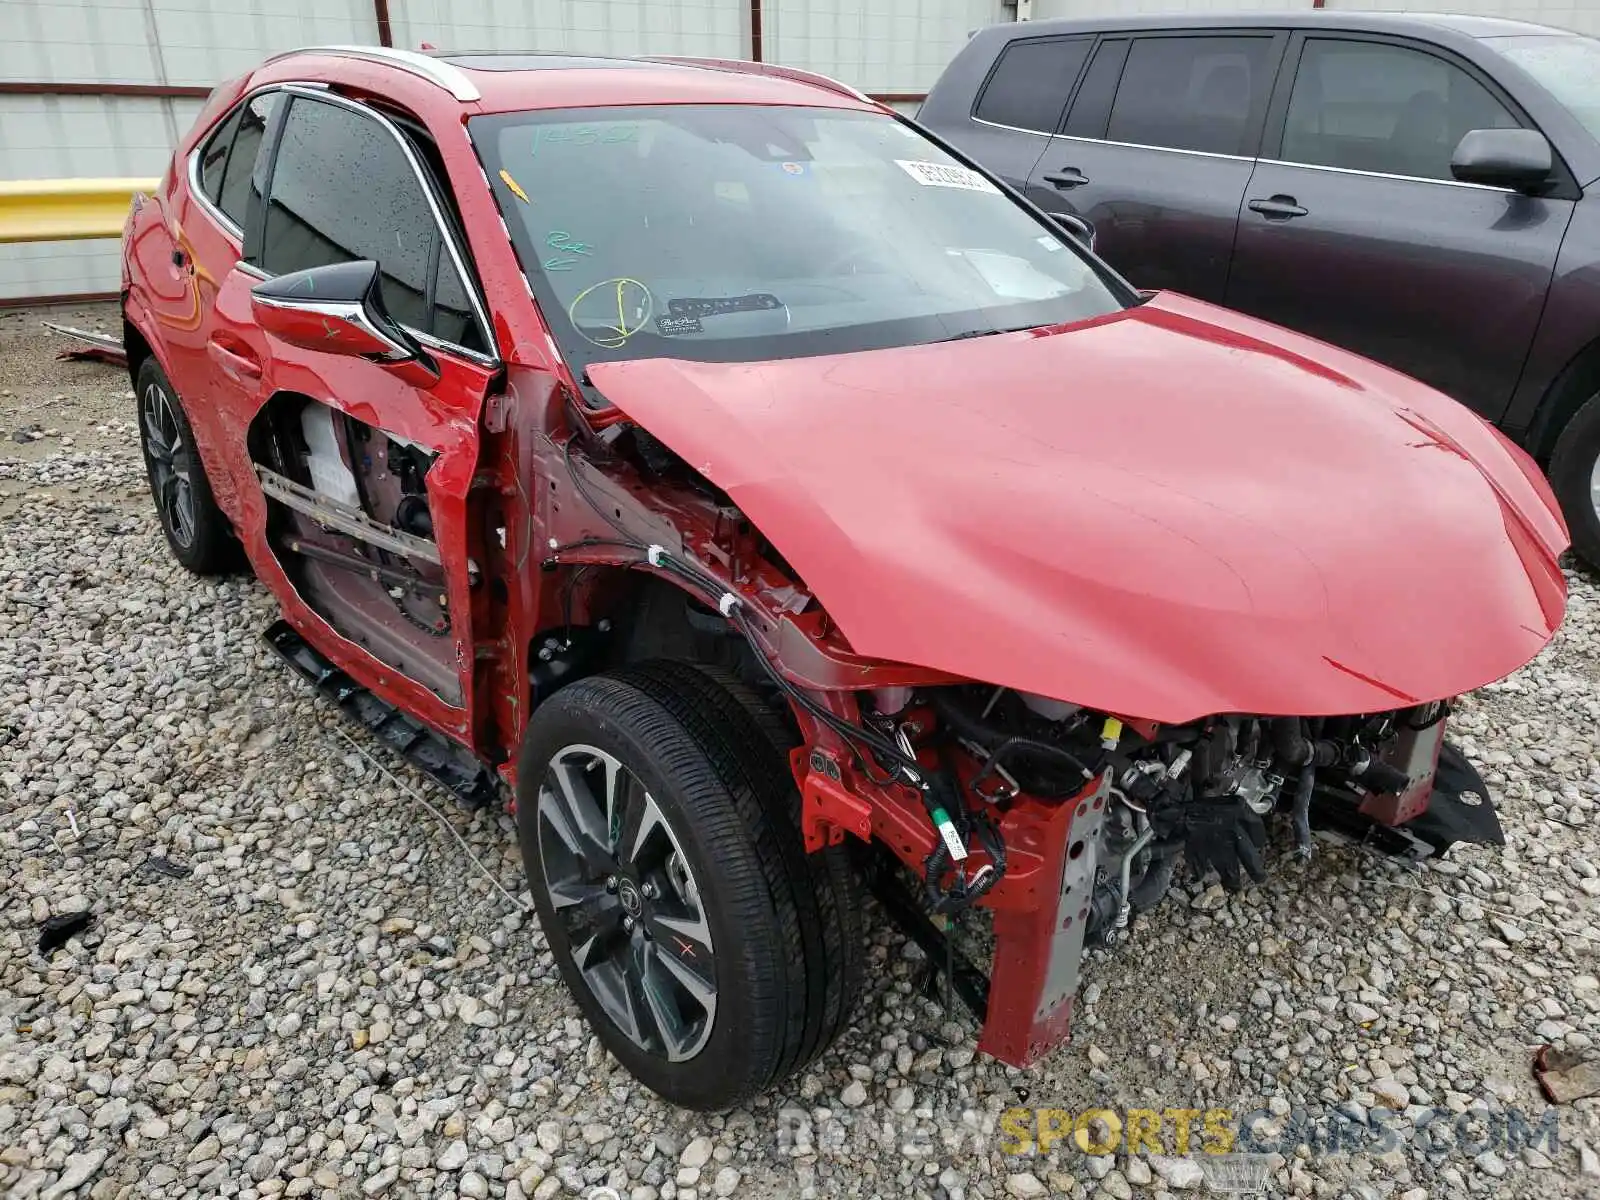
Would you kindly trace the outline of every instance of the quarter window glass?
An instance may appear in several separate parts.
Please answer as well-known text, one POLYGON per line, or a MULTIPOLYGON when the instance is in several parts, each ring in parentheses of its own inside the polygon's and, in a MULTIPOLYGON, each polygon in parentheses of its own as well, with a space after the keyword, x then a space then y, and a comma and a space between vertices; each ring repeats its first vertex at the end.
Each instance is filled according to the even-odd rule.
POLYGON ((1272 42, 1270 38, 1230 37, 1162 38, 1137 39, 1131 48, 1111 112, 1106 138, 1114 141, 1224 154, 1253 154, 1255 146, 1246 144, 1256 114, 1272 81, 1267 77, 1272 42))
POLYGON ((1457 143, 1472 128, 1516 128, 1519 123, 1483 86, 1458 67, 1434 55, 1404 47, 1368 42, 1314 39, 1305 44, 1287 112, 1281 157, 1286 161, 1441 180, 1451 180, 1450 161, 1457 143))
POLYGON ((979 101, 975 115, 980 119, 999 124, 1043 132, 1054 132, 1071 89, 1087 57, 1091 44, 1089 39, 1018 41, 1007 46, 979 101))
POLYGON ((433 333, 429 309, 430 278, 441 256, 440 232, 416 175, 396 139, 375 120, 336 105, 296 97, 284 125, 266 209, 261 266, 270 273, 280 274, 336 262, 372 260, 379 264, 385 303, 395 319, 415 329, 433 333))
POLYGON ((481 352, 487 349, 483 344, 467 293, 451 263, 445 258, 441 258, 435 301, 433 334, 443 340, 481 352))
POLYGON ((229 153, 218 199, 219 206, 237 226, 243 228, 250 195, 250 182, 266 130, 282 97, 277 91, 257 95, 241 109, 242 116, 229 153))
POLYGON ((220 193, 228 157, 242 112, 242 107, 236 107, 228 116, 207 142, 201 153, 199 172, 201 190, 211 201, 216 202, 220 193))

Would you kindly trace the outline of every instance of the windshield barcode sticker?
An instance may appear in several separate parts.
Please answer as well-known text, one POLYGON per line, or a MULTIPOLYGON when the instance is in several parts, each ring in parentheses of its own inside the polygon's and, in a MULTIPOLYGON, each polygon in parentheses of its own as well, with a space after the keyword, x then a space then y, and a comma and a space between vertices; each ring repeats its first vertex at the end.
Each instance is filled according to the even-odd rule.
POLYGON ((999 194, 999 189, 989 180, 976 171, 957 165, 910 160, 894 160, 897 164, 919 183, 925 186, 941 186, 995 194, 999 194))

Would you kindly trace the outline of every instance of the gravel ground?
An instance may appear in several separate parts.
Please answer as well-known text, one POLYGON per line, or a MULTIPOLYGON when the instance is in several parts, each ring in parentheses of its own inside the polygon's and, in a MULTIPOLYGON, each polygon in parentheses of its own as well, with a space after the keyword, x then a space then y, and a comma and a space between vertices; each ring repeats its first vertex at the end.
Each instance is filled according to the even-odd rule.
MULTIPOLYGON (((0 1192, 4 1196, 611 1196, 784 1196, 1157 1196, 1204 1186, 1165 1118, 1162 1156, 1088 1157, 1062 1139, 1049 1154, 1015 1154, 1016 1107, 1267 1111, 1266 1138, 1304 1111, 1320 1129, 1370 1130, 1394 1109, 1387 1145, 1305 1144, 1255 1161, 1272 1193, 1329 1197, 1579 1196, 1600 1194, 1600 1099, 1556 1109, 1557 1139, 1516 1148, 1503 1136, 1513 1109, 1536 1128, 1547 1114, 1530 1076, 1531 1048, 1548 1040, 1586 1049, 1600 1034, 1600 588, 1576 573, 1565 630, 1534 665, 1465 701, 1453 727, 1500 797, 1509 845, 1465 848, 1425 871, 1334 846, 1239 897, 1191 889, 1141 923, 1127 948, 1088 962, 1075 1042, 1029 1073, 973 1057, 973 1029, 920 996, 920 955, 877 921, 869 992, 847 1037, 811 1071, 750 1109, 711 1118, 672 1111, 633 1084, 580 1024, 528 914, 508 818, 466 813, 347 726, 258 640, 274 606, 254 581, 196 582, 169 559, 145 492, 125 378, 103 365, 56 363, 32 313, 0 319, 0 1192), (69 913, 92 913, 93 926, 43 958, 40 922, 69 913)), ((114 322, 103 308, 54 314, 76 325, 114 322)))

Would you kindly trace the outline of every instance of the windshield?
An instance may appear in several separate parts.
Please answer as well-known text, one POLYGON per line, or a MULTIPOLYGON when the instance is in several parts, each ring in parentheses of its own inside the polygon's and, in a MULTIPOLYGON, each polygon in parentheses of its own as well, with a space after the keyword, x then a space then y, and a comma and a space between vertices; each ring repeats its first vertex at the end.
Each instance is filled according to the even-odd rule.
POLYGON ((1577 118, 1593 136, 1600 140, 1600 40, 1576 35, 1531 35, 1489 39, 1504 56, 1527 72, 1577 118))
POLYGON ((525 272, 573 370, 580 376, 590 362, 659 356, 708 361, 749 361, 881 348, 1082 320, 1119 309, 1132 299, 1054 230, 908 126, 884 114, 816 108, 716 105, 672 105, 522 113, 474 118, 472 132, 525 272))

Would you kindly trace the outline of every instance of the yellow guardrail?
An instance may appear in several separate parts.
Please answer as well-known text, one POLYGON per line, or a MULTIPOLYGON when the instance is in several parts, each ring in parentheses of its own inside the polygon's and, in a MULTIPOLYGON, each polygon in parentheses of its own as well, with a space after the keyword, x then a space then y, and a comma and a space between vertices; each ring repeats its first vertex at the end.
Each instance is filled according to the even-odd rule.
POLYGON ((159 180, 143 178, 105 178, 14 181, 0 181, 0 243, 120 237, 135 192, 154 192, 159 180))

